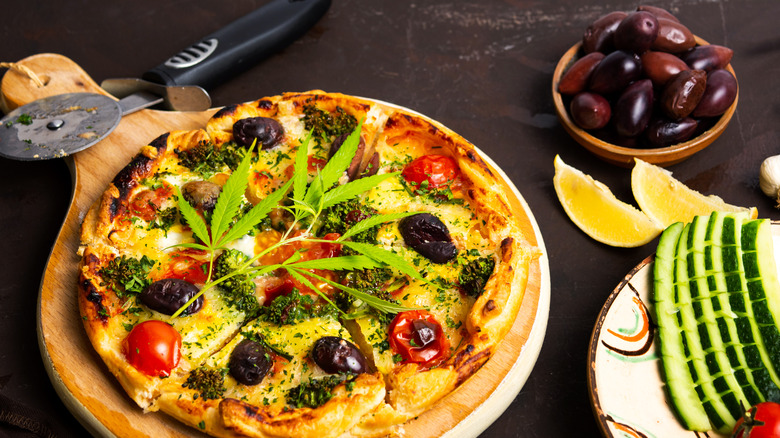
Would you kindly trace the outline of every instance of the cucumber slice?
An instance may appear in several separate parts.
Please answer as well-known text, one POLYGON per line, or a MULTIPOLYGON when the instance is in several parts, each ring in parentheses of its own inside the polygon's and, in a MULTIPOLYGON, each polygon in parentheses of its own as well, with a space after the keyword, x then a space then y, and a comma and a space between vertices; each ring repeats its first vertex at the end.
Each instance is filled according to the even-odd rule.
POLYGON ((740 249, 733 243, 740 242, 739 226, 748 216, 737 214, 712 213, 711 221, 720 220, 725 225, 717 228, 722 230, 721 235, 713 234, 712 248, 713 276, 715 282, 728 291, 727 295, 719 295, 722 307, 723 322, 729 333, 731 341, 724 341, 732 367, 748 402, 754 404, 775 395, 780 391, 774 371, 767 371, 765 361, 768 357, 763 346, 755 344, 754 337, 758 335, 754 322, 754 314, 747 310, 748 297, 745 291, 744 275, 740 258, 740 249), (732 272, 724 275, 724 264, 730 265, 732 272), (760 400, 756 400, 756 395, 761 396, 760 400))
MULTIPOLYGON (((700 327, 696 319, 693 306, 681 306, 679 310, 682 320, 681 330, 686 333, 687 344, 691 354, 690 360, 698 377, 694 382, 697 387, 697 391, 713 428, 724 431, 728 424, 734 424, 737 418, 723 401, 721 394, 728 391, 728 385, 724 385, 720 390, 716 387, 713 371, 717 372, 719 368, 715 364, 714 356, 710 356, 708 365, 707 350, 711 350, 711 335, 706 327, 700 327)), ((691 300, 690 293, 691 293, 688 263, 688 237, 692 230, 692 224, 687 224, 683 230, 678 243, 675 257, 677 261, 674 277, 674 284, 677 286, 681 301, 691 300)))
POLYGON ((759 333, 771 359, 771 364, 780 364, 780 333, 777 326, 780 321, 780 283, 777 276, 777 266, 775 261, 770 220, 765 219, 749 220, 743 224, 741 237, 742 259, 745 269, 746 285, 755 321, 759 328, 759 333))
MULTIPOLYGON (((731 421, 741 417, 742 413, 739 400, 747 400, 741 385, 734 374, 730 359, 726 353, 726 348, 717 322, 721 320, 723 325, 729 325, 725 318, 716 314, 716 310, 723 314, 723 305, 718 298, 717 290, 711 292, 706 281, 707 273, 704 253, 706 245, 712 245, 711 241, 707 242, 706 237, 711 216, 696 216, 690 225, 686 259, 689 263, 687 271, 693 274, 689 280, 692 297, 694 301, 692 307, 699 335, 700 343, 709 375, 713 378, 713 385, 723 404, 729 412, 730 417, 721 416, 725 423, 719 426, 734 425, 731 421), (698 290, 699 297, 693 297, 694 290, 698 290)), ((717 410, 716 401, 711 394, 708 394, 713 404, 713 409, 717 410)), ((719 428, 717 420, 711 418, 715 426, 719 428)), ((678 249, 677 257, 682 257, 678 249)))
MULTIPOLYGON (((727 281, 726 276, 723 272, 723 254, 720 249, 723 242, 724 221, 728 215, 715 211, 710 217, 707 228, 705 254, 710 254, 709 261, 705 256, 705 262, 711 286, 713 309, 716 315, 716 322, 730 366, 746 400, 752 405, 765 400, 763 394, 777 392, 778 388, 771 379, 767 379, 768 373, 762 373, 762 379, 754 379, 754 370, 763 368, 763 363, 754 343, 746 343, 747 339, 752 339, 753 332, 748 318, 738 316, 732 307, 732 303, 736 303, 737 310, 745 309, 739 274, 731 274, 732 279, 727 281), (729 289, 737 289, 735 294, 728 294, 729 289)), ((724 229, 734 231, 733 217, 729 217, 730 226, 724 229)), ((726 242, 735 242, 736 235, 726 236, 726 242)), ((739 265, 734 260, 733 265, 739 265)))
POLYGON ((681 422, 687 429, 704 431, 710 429, 710 421, 697 393, 694 379, 698 379, 694 366, 689 359, 691 355, 688 345, 686 333, 681 330, 676 294, 677 290, 674 284, 673 272, 676 264, 675 256, 676 248, 684 227, 682 223, 675 223, 667 228, 660 237, 654 264, 654 291, 652 308, 658 328, 658 339, 666 385, 672 403, 681 422))

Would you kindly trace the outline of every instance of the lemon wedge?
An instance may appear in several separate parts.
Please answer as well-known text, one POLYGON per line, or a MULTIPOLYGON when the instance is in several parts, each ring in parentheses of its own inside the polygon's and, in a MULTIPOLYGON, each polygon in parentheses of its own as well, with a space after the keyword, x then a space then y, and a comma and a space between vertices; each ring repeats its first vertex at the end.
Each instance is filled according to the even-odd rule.
POLYGON ((637 247, 646 244, 660 234, 662 228, 641 211, 636 208, 617 199, 607 186, 565 163, 557 154, 554 161, 555 173, 553 180, 555 190, 559 200, 568 216, 581 230, 594 239, 607 245, 619 247, 637 247))
POLYGON ((713 195, 704 195, 688 187, 673 177, 670 171, 635 158, 635 165, 632 171, 631 178, 632 191, 639 207, 650 218, 665 228, 676 222, 690 223, 696 215, 708 215, 714 211, 729 212, 748 212, 751 218, 757 218, 757 209, 737 206, 726 203, 720 197, 713 195))

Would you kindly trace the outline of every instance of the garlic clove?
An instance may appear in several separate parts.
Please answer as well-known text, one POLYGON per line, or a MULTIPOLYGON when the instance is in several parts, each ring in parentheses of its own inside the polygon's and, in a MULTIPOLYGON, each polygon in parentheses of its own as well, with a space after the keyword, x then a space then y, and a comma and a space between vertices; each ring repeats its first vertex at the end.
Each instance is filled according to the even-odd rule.
POLYGON ((761 164, 759 172, 759 184, 761 189, 766 196, 777 199, 780 191, 780 154, 766 158, 761 164))

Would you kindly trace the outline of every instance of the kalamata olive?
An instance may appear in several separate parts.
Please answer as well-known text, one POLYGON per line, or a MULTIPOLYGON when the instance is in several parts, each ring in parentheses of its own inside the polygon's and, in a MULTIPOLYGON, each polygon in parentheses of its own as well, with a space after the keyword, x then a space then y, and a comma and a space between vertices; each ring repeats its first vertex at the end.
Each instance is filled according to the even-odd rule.
POLYGON ((587 27, 583 35, 582 44, 583 52, 588 53, 597 52, 608 53, 614 50, 613 38, 615 30, 623 19, 627 16, 627 13, 622 11, 614 11, 603 16, 597 19, 587 27))
POLYGON ((378 152, 374 152, 371 157, 365 165, 360 172, 360 178, 375 175, 378 171, 380 162, 379 164, 380 157, 378 152))
POLYGON ((693 117, 713 117, 722 115, 736 99, 738 85, 736 79, 728 70, 722 69, 716 69, 708 73, 707 78, 706 88, 700 101, 692 113, 693 117))
POLYGON ((613 114, 613 120, 617 133, 622 136, 629 137, 636 136, 645 130, 652 114, 653 108, 653 87, 651 79, 643 79, 629 85, 621 95, 616 102, 613 114))
POLYGON ((239 145, 247 147, 251 146, 256 140, 258 145, 263 149, 270 149, 279 143, 283 138, 284 134, 284 130, 281 124, 274 119, 265 117, 251 117, 236 121, 233 126, 233 133, 234 139, 239 145))
POLYGON ((220 185, 207 181, 191 181, 184 184, 181 189, 183 197, 195 208, 205 211, 210 211, 214 208, 222 190, 220 185))
POLYGON ((658 7, 650 5, 641 5, 637 7, 637 11, 646 11, 651 13, 658 18, 662 18, 674 21, 679 22, 679 19, 671 13, 665 9, 658 7))
POLYGON ((589 85, 589 90, 599 94, 604 95, 623 90, 626 86, 640 77, 642 73, 641 62, 638 56, 632 53, 625 51, 619 50, 606 55, 602 60, 594 69, 590 76, 589 85))
POLYGON ((598 94, 589 92, 581 92, 573 97, 570 103, 570 113, 575 123, 583 129, 590 130, 603 128, 610 120, 612 111, 609 102, 602 96, 598 94))
POLYGON ((691 138, 696 131, 698 123, 695 119, 688 117, 678 120, 672 120, 662 117, 656 117, 651 120, 645 132, 645 136, 649 144, 654 147, 665 147, 686 141, 691 138))
MULTIPOLYGON (((168 315, 172 315, 183 306, 199 292, 198 287, 191 283, 185 280, 172 278, 168 278, 155 281, 145 288, 138 296, 139 301, 144 305, 157 312, 168 315)), ((184 312, 190 315, 198 312, 202 307, 204 299, 201 294, 184 312)))
MULTIPOLYGON (((361 135, 356 152, 347 170, 347 174, 350 181, 356 179, 363 156, 365 149, 365 141, 361 135)), ((345 133, 336 138, 331 145, 329 152, 329 158, 332 158, 333 156, 340 148, 349 135, 350 134, 345 133)))
POLYGON ((355 345, 342 338, 333 336, 327 336, 321 338, 316 341, 311 352, 311 356, 315 363, 324 371, 329 374, 346 373, 359 374, 367 372, 366 359, 355 345))
POLYGON ((412 321, 412 337, 416 347, 422 348, 435 341, 436 337, 437 325, 425 319, 416 319, 412 321))
POLYGON ((563 75, 558 85, 558 90, 561 94, 568 95, 573 95, 585 90, 591 73, 599 62, 606 56, 600 52, 592 52, 579 59, 573 64, 569 68, 563 75))
POLYGON ((679 73, 670 79, 663 89, 659 102, 661 108, 665 115, 673 119, 680 119, 686 117, 691 114, 698 104, 702 97, 706 88, 707 74, 702 70, 684 70, 679 73))
POLYGON ((638 139, 640 137, 628 137, 622 136, 617 133, 613 124, 608 124, 605 128, 593 132, 593 135, 602 140, 608 143, 619 146, 629 148, 636 148, 640 146, 638 139))
POLYGON ((723 46, 717 45, 706 45, 695 47, 689 51, 679 55, 682 60, 692 69, 699 70, 710 71, 715 69, 724 68, 728 65, 733 55, 733 50, 723 46))
POLYGON ((271 369, 273 362, 269 353, 264 346, 257 342, 249 339, 242 339, 236 346, 231 353, 228 364, 229 373, 237 381, 242 384, 251 386, 259 384, 271 369))
POLYGON ((437 217, 429 213, 421 213, 406 217, 399 222, 399 230, 406 244, 425 257, 435 263, 445 263, 453 258, 457 255, 458 251, 452 241, 449 231, 444 223, 437 217))
POLYGON ((648 11, 636 11, 628 14, 620 23, 616 29, 614 35, 614 44, 616 49, 629 51, 634 53, 641 54, 648 50, 656 39, 659 32, 659 25, 657 17, 648 11))
POLYGON ((651 46, 651 49, 654 50, 672 53, 680 53, 691 49, 696 45, 696 41, 692 32, 685 26, 678 21, 674 21, 663 18, 658 18, 659 29, 658 34, 651 46))
POLYGON ((678 73, 683 70, 689 70, 687 64, 678 57, 673 54, 651 50, 644 53, 641 57, 642 67, 645 75, 652 81, 654 86, 660 89, 667 83, 669 79, 678 73))

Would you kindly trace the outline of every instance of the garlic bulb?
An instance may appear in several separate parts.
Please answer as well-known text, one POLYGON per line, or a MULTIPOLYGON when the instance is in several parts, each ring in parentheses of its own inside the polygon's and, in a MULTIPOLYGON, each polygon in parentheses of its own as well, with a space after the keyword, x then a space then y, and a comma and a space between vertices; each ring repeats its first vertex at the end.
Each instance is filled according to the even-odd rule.
POLYGON ((760 167, 759 182, 760 187, 764 194, 775 199, 780 203, 780 155, 777 155, 766 158, 762 163, 760 167))

